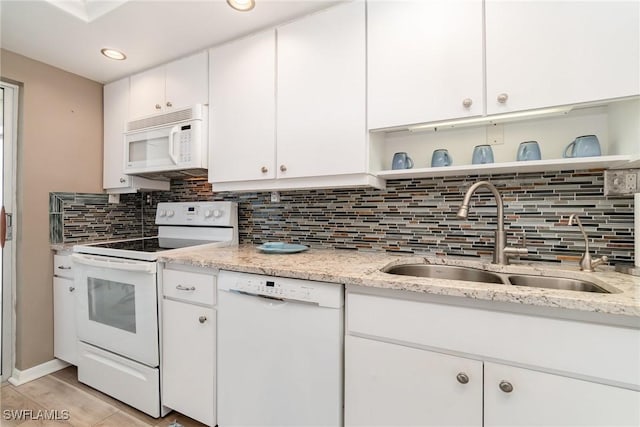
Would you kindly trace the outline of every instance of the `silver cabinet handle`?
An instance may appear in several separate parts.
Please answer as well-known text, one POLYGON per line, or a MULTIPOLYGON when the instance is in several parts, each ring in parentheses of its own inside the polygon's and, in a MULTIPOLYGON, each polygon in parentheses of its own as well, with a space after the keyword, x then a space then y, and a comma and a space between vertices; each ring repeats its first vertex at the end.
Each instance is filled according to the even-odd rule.
POLYGON ((469 378, 467 374, 462 372, 460 373, 458 373, 456 377, 457 381, 462 384, 466 384, 469 382, 469 378))
POLYGON ((266 173, 268 172, 268 168, 266 166, 262 166, 261 171, 262 173, 266 173))
POLYGON ((512 384, 509 382, 504 380, 500 382, 499 385, 500 390, 506 393, 511 393, 513 390, 514 389, 512 384))
POLYGON ((203 324, 207 321, 207 317, 205 316, 200 316, 198 319, 198 321, 202 324, 203 324))
POLYGON ((506 103, 506 102, 508 99, 508 94, 504 93, 502 93, 497 96, 497 101, 502 104, 506 103))
POLYGON ((468 98, 467 98, 463 100, 462 104, 465 108, 469 108, 472 104, 473 103, 472 99, 468 98))
POLYGON ((119 179, 119 182, 124 184, 126 181, 126 179, 122 177, 119 179))
POLYGON ((156 104, 155 107, 155 109, 160 110, 162 108, 160 104, 156 104))
POLYGON ((69 292, 73 292, 75 291, 75 287, 71 286, 68 288, 69 292))
POLYGON ((284 165, 281 165, 280 167, 280 171, 285 172, 287 169, 288 168, 284 165))
POLYGON ((194 291, 196 290, 195 286, 187 287, 181 285, 177 285, 176 288, 177 290, 188 291, 194 291))
POLYGON ((166 104, 167 107, 172 107, 172 103, 169 101, 167 101, 166 104))
POLYGON ((59 268, 57 269, 66 270, 70 270, 73 268, 69 266, 65 266, 61 265, 57 267, 59 268))

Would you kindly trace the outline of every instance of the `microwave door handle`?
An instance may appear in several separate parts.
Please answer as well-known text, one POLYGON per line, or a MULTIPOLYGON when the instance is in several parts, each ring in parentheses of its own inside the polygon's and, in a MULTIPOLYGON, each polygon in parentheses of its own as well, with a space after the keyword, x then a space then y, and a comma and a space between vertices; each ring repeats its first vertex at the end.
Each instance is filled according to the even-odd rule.
POLYGON ((172 162, 176 165, 178 164, 178 160, 174 154, 175 137, 180 131, 180 126, 173 126, 170 132, 169 139, 169 156, 172 162))
POLYGON ((108 260, 104 260, 78 254, 72 254, 72 260, 76 263, 94 267, 105 268, 127 271, 150 273, 156 273, 156 267, 155 263, 148 262, 140 263, 133 263, 124 261, 108 260))

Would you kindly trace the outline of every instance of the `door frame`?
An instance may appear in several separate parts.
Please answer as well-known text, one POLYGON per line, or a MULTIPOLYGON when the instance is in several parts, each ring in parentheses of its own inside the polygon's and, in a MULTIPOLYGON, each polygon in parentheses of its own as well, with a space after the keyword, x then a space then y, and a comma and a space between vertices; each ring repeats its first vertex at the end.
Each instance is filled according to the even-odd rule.
POLYGON ((0 381, 4 382, 12 376, 14 367, 15 343, 15 326, 16 322, 15 307, 16 285, 16 244, 17 218, 15 214, 17 205, 17 193, 15 189, 17 181, 17 152, 18 130, 19 100, 19 86, 0 80, 0 86, 4 89, 3 104, 3 158, 4 162, 2 179, 4 202, 7 214, 11 214, 11 220, 12 238, 7 240, 2 253, 2 275, 1 298, 2 304, 0 308, 2 317, 0 334, 1 344, 1 366, 0 381))

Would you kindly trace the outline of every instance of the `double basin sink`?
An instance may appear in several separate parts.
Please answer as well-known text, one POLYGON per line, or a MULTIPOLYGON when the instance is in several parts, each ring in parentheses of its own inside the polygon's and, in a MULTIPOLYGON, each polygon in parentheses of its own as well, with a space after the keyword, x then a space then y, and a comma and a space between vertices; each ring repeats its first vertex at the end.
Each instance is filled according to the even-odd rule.
POLYGON ((568 278, 491 272, 469 267, 426 264, 406 264, 388 267, 382 271, 390 274, 441 279, 457 280, 486 283, 522 286, 541 288, 577 291, 597 293, 613 293, 589 281, 568 278))

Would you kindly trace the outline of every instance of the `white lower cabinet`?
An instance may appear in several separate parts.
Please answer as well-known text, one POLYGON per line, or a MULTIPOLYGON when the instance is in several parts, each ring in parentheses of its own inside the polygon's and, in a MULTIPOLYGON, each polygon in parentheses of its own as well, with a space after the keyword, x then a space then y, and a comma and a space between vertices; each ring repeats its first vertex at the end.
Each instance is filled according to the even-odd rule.
POLYGON ((208 425, 214 425, 214 399, 215 382, 214 371, 215 361, 214 357, 215 313, 213 309, 187 303, 169 300, 163 300, 163 330, 164 348, 163 352, 165 369, 163 371, 163 404, 208 425))
POLYGON ((346 374, 345 389, 345 425, 350 426, 482 426, 482 362, 405 346, 352 336, 347 336, 345 340, 345 370, 346 374))
POLYGON ((54 356, 57 358, 77 366, 77 339, 75 309, 75 290, 73 278, 71 257, 69 252, 59 252, 54 255, 53 297, 54 319, 54 356))
POLYGON ((556 426, 640 426, 640 345, 640 332, 637 328, 613 326, 572 320, 495 311, 486 308, 458 306, 414 299, 401 299, 397 293, 389 296, 370 295, 356 287, 347 292, 345 355, 345 426, 352 426, 556 426))
POLYGON ((503 426, 507 427, 516 426, 640 426, 640 392, 537 371, 493 363, 484 362, 484 427, 503 426))
POLYGON ((161 309, 162 365, 162 405, 170 408, 210 426, 216 426, 216 361, 215 357, 216 327, 216 312, 213 307, 215 291, 215 277, 212 272, 181 270, 164 267, 162 271, 162 305, 161 309))

